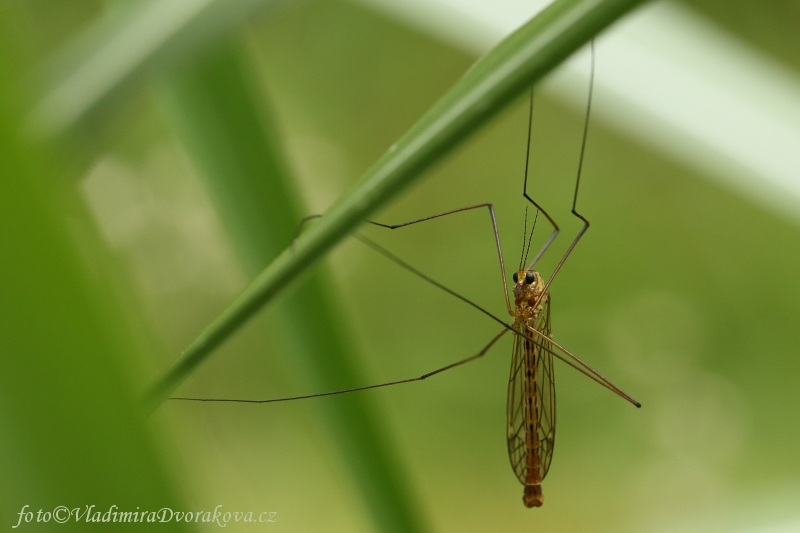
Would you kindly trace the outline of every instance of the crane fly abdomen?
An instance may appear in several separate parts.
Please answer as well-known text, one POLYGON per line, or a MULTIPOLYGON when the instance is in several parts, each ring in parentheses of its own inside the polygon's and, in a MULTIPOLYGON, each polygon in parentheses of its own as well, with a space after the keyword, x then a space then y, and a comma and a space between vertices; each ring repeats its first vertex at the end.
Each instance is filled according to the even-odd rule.
POLYGON ((528 337, 517 334, 515 338, 509 382, 507 410, 508 430, 508 450, 512 468, 524 487, 523 502, 527 507, 540 507, 543 503, 541 485, 551 463, 555 433, 555 391, 551 347, 544 339, 535 341, 530 338, 532 328, 546 337, 550 337, 550 299, 540 275, 534 271, 519 271, 515 277, 515 290, 514 329, 525 333, 528 337))

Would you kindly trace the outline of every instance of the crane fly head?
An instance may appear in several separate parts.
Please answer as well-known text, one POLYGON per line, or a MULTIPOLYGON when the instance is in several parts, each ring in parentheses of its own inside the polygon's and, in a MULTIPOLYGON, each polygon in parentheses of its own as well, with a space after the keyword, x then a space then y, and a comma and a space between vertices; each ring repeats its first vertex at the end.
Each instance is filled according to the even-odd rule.
POLYGON ((515 298, 515 302, 517 306, 524 306, 533 305, 535 301, 539 298, 544 288, 544 280, 538 272, 533 270, 519 270, 513 274, 512 278, 514 282, 513 291, 515 298))

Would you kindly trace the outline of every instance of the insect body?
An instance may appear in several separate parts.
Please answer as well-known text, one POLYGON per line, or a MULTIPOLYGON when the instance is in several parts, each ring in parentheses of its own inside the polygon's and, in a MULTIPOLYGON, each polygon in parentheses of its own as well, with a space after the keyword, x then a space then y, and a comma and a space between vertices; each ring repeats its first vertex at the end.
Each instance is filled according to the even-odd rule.
POLYGON ((508 419, 507 437, 509 457, 516 476, 524 486, 523 503, 528 507, 540 507, 543 503, 541 484, 548 471, 553 453, 555 434, 555 391, 552 358, 552 347, 544 338, 550 337, 550 296, 539 273, 531 270, 522 270, 514 273, 514 329, 543 335, 542 343, 538 344, 523 336, 515 335, 508 389, 507 415, 508 419))

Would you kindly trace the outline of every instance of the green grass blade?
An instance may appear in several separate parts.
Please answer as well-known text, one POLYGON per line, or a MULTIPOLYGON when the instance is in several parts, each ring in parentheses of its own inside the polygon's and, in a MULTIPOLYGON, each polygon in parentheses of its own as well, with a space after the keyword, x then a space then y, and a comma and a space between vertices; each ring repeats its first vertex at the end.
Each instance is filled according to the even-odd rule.
MULTIPOLYGON (((293 186, 295 182, 282 157, 282 148, 269 108, 251 75, 253 67, 237 45, 223 47, 167 86, 165 102, 175 128, 204 177, 227 231, 247 272, 254 275, 278 255, 291 239, 298 222, 306 214, 300 207, 293 186)), ((351 395, 341 401, 320 403, 321 416, 334 436, 377 526, 380 531, 424 531, 419 516, 403 478, 398 459, 392 454, 379 426, 379 418, 365 396, 351 395)), ((305 277, 295 294, 276 310, 275 319, 294 342, 303 367, 310 378, 309 390, 334 390, 365 383, 352 362, 352 350, 345 334, 333 319, 338 313, 324 286, 324 280, 329 277, 324 269, 317 269, 305 277), (313 327, 309 329, 309 317, 313 317, 313 327)))
POLYGON ((411 184, 455 146, 502 109, 516 96, 540 79, 606 27, 640 4, 643 0, 558 0, 486 54, 349 190, 292 247, 288 248, 246 287, 237 297, 194 341, 149 392, 149 401, 155 404, 162 400, 202 362, 215 348, 232 334, 262 306, 374 212, 411 184))

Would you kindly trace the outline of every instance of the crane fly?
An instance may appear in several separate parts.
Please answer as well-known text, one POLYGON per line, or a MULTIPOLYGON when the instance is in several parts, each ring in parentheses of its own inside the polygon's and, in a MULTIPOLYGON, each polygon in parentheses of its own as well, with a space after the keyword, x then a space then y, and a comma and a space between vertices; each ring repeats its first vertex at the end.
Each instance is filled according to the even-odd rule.
POLYGON ((559 228, 553 219, 527 193, 528 174, 533 113, 533 90, 530 99, 523 195, 539 212, 543 213, 554 228, 550 237, 535 258, 524 268, 535 226, 535 221, 526 247, 525 240, 527 229, 523 230, 523 248, 518 271, 513 274, 514 308, 507 304, 514 323, 515 335, 507 397, 507 440, 509 457, 513 471, 524 487, 523 502, 527 508, 542 506, 544 501, 541 485, 549 470, 554 449, 556 425, 556 404, 553 359, 554 355, 638 407, 639 403, 619 389, 582 361, 554 342, 551 337, 550 302, 549 286, 578 241, 589 227, 589 221, 575 210, 587 138, 594 79, 594 47, 592 41, 589 91, 572 209, 572 213, 583 222, 583 226, 546 282, 533 267, 558 234, 559 228), (569 362, 554 351, 555 347, 573 360, 569 362))
MULTIPOLYGON (((418 270, 361 233, 353 233, 356 238, 401 267, 468 304, 502 325, 502 329, 479 353, 416 377, 342 390, 282 398, 264 399, 193 398, 183 397, 169 398, 174 400, 262 404, 328 396, 424 380, 430 377, 480 358, 504 335, 511 332, 514 338, 507 402, 507 446, 512 469, 523 486, 523 504, 529 508, 543 505, 542 483, 551 465, 555 439, 556 411, 553 359, 557 358, 637 407, 641 405, 587 364, 552 339, 550 313, 551 298, 549 287, 566 260, 589 226, 589 221, 575 210, 587 138, 594 79, 594 47, 592 42, 589 91, 572 209, 572 213, 584 224, 547 280, 533 268, 561 231, 553 219, 527 192, 533 110, 533 89, 531 93, 523 190, 523 197, 536 208, 536 217, 529 234, 527 230, 527 208, 523 236, 522 252, 518 269, 512 274, 514 306, 511 305, 502 251, 493 204, 485 203, 456 209, 408 222, 392 225, 368 220, 371 225, 393 230, 463 212, 487 208, 491 218, 507 310, 513 321, 509 324, 477 304, 418 270), (535 257, 527 264, 527 258, 539 212, 543 215, 553 227, 553 231, 535 257)), ((302 220, 294 237, 298 236, 305 223, 322 216, 314 215, 302 220)))

